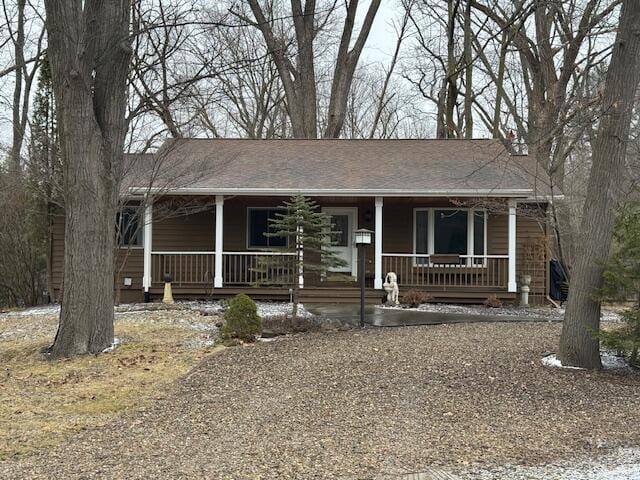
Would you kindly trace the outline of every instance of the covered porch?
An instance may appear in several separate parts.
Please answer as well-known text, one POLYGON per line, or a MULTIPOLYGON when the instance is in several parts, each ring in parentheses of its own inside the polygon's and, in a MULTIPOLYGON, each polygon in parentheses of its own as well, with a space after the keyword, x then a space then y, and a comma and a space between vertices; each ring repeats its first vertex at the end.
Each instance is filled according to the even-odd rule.
POLYGON ((171 218, 153 215, 166 199, 160 198, 145 207, 143 245, 144 266, 143 287, 146 297, 161 294, 165 275, 170 275, 177 296, 222 298, 242 291, 261 298, 286 298, 294 284, 301 288, 303 299, 326 301, 354 301, 357 297, 358 251, 352 239, 354 229, 366 228, 374 231, 373 244, 365 248, 365 280, 370 301, 379 302, 382 297, 384 279, 388 272, 396 272, 401 291, 416 289, 429 292, 434 298, 456 301, 481 301, 493 293, 506 300, 514 300, 517 291, 518 241, 517 198, 501 198, 502 212, 480 207, 476 199, 468 198, 378 196, 372 197, 340 196, 310 195, 331 219, 338 231, 336 248, 347 266, 321 277, 297 269, 294 254, 280 250, 284 246, 275 239, 266 236, 270 219, 289 196, 249 196, 212 195, 207 197, 207 206, 197 213, 171 218))

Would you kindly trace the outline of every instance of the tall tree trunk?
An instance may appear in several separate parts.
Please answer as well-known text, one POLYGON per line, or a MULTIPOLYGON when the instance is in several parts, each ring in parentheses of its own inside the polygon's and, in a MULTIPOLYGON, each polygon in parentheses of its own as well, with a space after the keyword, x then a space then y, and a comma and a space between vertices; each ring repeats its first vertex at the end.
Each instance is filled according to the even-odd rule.
POLYGON ((447 90, 447 80, 446 76, 442 81, 442 85, 438 91, 437 98, 436 126, 436 138, 441 139, 447 139, 447 133, 446 116, 445 112, 446 110, 447 90))
POLYGON ((388 102, 387 97, 387 93, 391 79, 398 61, 402 44, 405 38, 410 19, 409 10, 407 10, 399 27, 398 36, 392 58, 388 69, 386 72, 381 92, 377 102, 376 109, 369 133, 368 138, 373 139, 375 135, 382 114, 385 107, 388 102))
POLYGON ((501 138, 501 125, 502 113, 501 108, 504 95, 504 83, 506 59, 509 44, 506 30, 502 35, 501 40, 497 77, 495 81, 496 87, 496 97, 492 125, 492 132, 493 138, 501 138))
POLYGON ((593 369, 600 368, 599 341, 592 336, 600 327, 600 302, 594 298, 594 293, 602 284, 602 270, 601 263, 609 254, 614 226, 617 195, 624 169, 627 144, 634 100, 640 80, 640 3, 636 0, 625 0, 622 7, 619 27, 607 75, 603 99, 603 115, 594 147, 592 167, 589 180, 582 224, 582 242, 572 277, 567 309, 560 342, 560 359, 563 364, 593 369))
POLYGON ((382 0, 372 0, 366 15, 360 32, 353 48, 349 49, 359 0, 350 0, 347 5, 347 11, 333 77, 328 114, 327 124, 324 134, 324 138, 338 138, 343 127, 346 111, 348 98, 355 70, 380 4, 382 0))
POLYGON ((26 0, 18 0, 17 5, 18 14, 17 27, 15 34, 14 45, 15 67, 15 82, 13 94, 12 115, 13 133, 9 167, 13 175, 21 174, 21 150, 25 132, 21 114, 22 110, 22 94, 25 63, 24 53, 25 41, 25 34, 24 29, 26 0))
POLYGON ((119 0, 93 0, 83 1, 45 0, 46 22, 49 41, 48 54, 52 72, 52 82, 56 100, 61 150, 64 166, 65 241, 64 286, 59 327, 51 352, 56 357, 99 352, 113 343, 113 313, 115 224, 126 127, 126 86, 131 48, 129 29, 130 4, 119 0))
POLYGON ((450 138, 459 137, 459 131, 458 126, 454 119, 454 113, 457 101, 458 93, 458 68, 455 55, 455 26, 460 0, 448 0, 447 48, 447 72, 446 70, 447 85, 445 107, 446 138, 450 138))
POLYGON ((472 47, 471 14, 472 7, 470 2, 467 2, 464 15, 464 58, 465 80, 464 116, 465 131, 465 138, 469 139, 473 139, 473 111, 472 107, 473 103, 473 70, 472 47))
MULTIPOLYGON (((247 0, 255 19, 254 25, 261 31, 270 54, 277 68, 284 90, 293 136, 297 138, 316 138, 318 134, 317 101, 314 44, 317 35, 316 0, 305 0, 304 7, 301 0, 291 0, 291 8, 296 39, 297 54, 295 66, 287 54, 287 46, 284 41, 276 36, 258 0, 247 0)), ((327 124, 323 136, 330 138, 339 138, 345 119, 349 94, 355 70, 381 1, 372 0, 357 38, 351 49, 350 45, 359 0, 351 0, 346 3, 347 13, 335 64, 329 104, 327 124)), ((336 8, 336 3, 330 8, 336 8)))

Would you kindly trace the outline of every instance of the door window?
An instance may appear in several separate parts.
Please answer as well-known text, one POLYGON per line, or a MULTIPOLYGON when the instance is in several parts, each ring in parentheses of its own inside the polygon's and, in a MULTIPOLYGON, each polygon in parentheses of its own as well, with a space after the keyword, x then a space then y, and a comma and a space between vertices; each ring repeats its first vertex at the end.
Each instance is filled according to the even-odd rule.
POLYGON ((331 224, 332 238, 334 246, 339 247, 348 247, 349 243, 348 241, 349 231, 349 216, 345 214, 336 214, 331 216, 331 224))

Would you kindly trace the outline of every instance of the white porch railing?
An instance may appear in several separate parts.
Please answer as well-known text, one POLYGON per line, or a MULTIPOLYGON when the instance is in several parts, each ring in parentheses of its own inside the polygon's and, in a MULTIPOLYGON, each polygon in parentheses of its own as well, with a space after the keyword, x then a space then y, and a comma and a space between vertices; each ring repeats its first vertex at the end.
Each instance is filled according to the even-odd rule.
POLYGON ((509 255, 443 255, 382 253, 383 274, 390 272, 396 273, 399 285, 411 287, 460 288, 473 288, 508 289, 508 272, 509 255))
POLYGON ((223 279, 224 285, 272 286, 289 286, 298 281, 298 273, 296 269, 295 253, 267 252, 223 252, 223 279))
MULTIPOLYGON (((508 289, 509 265, 509 255, 440 255, 389 253, 382 253, 382 273, 395 272, 400 286, 447 289, 452 288, 483 288, 503 290, 508 289)), ((294 253, 249 251, 245 252, 222 252, 222 274, 224 286, 278 286, 287 287, 299 281, 294 253)), ((163 284, 165 274, 171 275, 174 286, 212 286, 215 272, 216 253, 212 251, 195 252, 167 251, 152 252, 152 267, 151 276, 153 285, 163 284)))
MULTIPOLYGON (((222 252, 222 267, 223 285, 228 286, 289 286, 298 281, 298 273, 296 269, 295 253, 246 251, 248 252, 222 252)), ((199 252, 165 251, 156 251, 151 254, 152 271, 151 276, 153 285, 163 283, 165 275, 171 275, 174 286, 213 286, 216 256, 214 251, 199 252)))
POLYGON ((164 275, 170 275, 172 278, 172 283, 177 286, 192 285, 211 285, 213 280, 215 261, 215 252, 210 251, 202 252, 160 251, 151 253, 151 272, 152 284, 164 283, 164 275))

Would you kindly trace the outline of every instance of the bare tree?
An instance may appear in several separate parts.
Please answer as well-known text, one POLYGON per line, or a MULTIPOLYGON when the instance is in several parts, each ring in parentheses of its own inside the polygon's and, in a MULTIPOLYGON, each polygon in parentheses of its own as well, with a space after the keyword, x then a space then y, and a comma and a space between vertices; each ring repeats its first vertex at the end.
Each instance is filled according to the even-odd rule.
MULTIPOLYGON (((273 11, 268 11, 256 0, 248 0, 254 20, 238 13, 240 17, 256 26, 262 33, 266 44, 276 66, 284 89, 294 137, 301 138, 314 138, 318 137, 317 87, 315 48, 317 35, 327 23, 336 6, 337 2, 330 4, 326 12, 319 14, 316 0, 305 0, 304 5, 301 0, 291 0, 291 14, 295 35, 295 61, 290 53, 291 49, 290 42, 273 27, 273 11)), ((334 67, 326 124, 324 130, 324 137, 334 138, 339 136, 344 123, 349 93, 355 70, 380 4, 382 0, 372 0, 370 4, 357 37, 353 42, 355 21, 359 0, 350 0, 345 3, 346 11, 334 67)))
POLYGON ((572 280, 567 309, 560 344, 560 358, 563 364, 593 369, 601 367, 598 339, 594 338, 594 333, 600 329, 600 301, 594 298, 595 291, 602 285, 602 263, 609 255, 615 219, 615 212, 624 170, 633 108, 640 79, 640 3, 633 0, 624 0, 617 35, 603 93, 603 111, 594 146, 593 158, 582 225, 582 241, 572 280))
POLYGON ((198 17, 203 13, 197 2, 177 0, 151 0, 134 3, 132 22, 134 26, 133 54, 131 72, 132 105, 129 115, 129 121, 140 115, 152 114, 159 121, 172 138, 181 138, 196 114, 189 109, 191 97, 198 83, 212 76, 210 66, 219 54, 219 50, 201 47, 207 27, 199 24, 198 17))
POLYGON ((44 40, 45 28, 36 6, 32 5, 24 0, 17 0, 14 10, 9 10, 8 4, 4 3, 2 8, 8 40, 12 46, 14 63, 11 67, 0 72, 0 76, 12 73, 14 77, 14 82, 11 106, 12 116, 12 143, 9 158, 10 171, 15 175, 21 172, 22 150, 27 129, 32 87, 39 65, 40 58, 44 49, 44 40))
POLYGON ((473 73, 472 39, 476 37, 472 29, 471 10, 468 4, 465 8, 461 0, 447 0, 447 2, 434 2, 430 0, 422 0, 414 2, 405 2, 404 7, 417 33, 416 55, 418 59, 403 77, 415 86, 423 97, 435 105, 436 113, 436 138, 446 138, 473 137, 473 73))
POLYGON ((215 64, 210 66, 211 78, 199 84, 191 98, 197 112, 196 123, 201 124, 207 135, 220 136, 221 113, 225 116, 232 134, 254 138, 270 138, 286 136, 289 130, 285 106, 284 93, 275 64, 265 45, 260 32, 253 28, 229 28, 221 27, 210 29, 205 37, 206 45, 211 49, 218 49, 220 53, 215 64))
POLYGON ((390 100, 388 93, 391 81, 398 63, 401 49, 408 33, 409 25, 409 13, 413 0, 412 0, 405 6, 405 12, 397 28, 397 39, 390 63, 386 70, 384 80, 380 92, 377 96, 377 104, 368 138, 374 138, 382 116, 390 100))
POLYGON ((52 72, 52 83, 56 100, 61 151, 64 162, 65 231, 64 286, 59 328, 50 352, 56 357, 100 352, 113 342, 113 298, 115 222, 123 158, 123 147, 126 131, 127 80, 131 57, 130 4, 114 0, 64 1, 60 0, 45 0, 46 22, 49 43, 48 54, 52 72))

